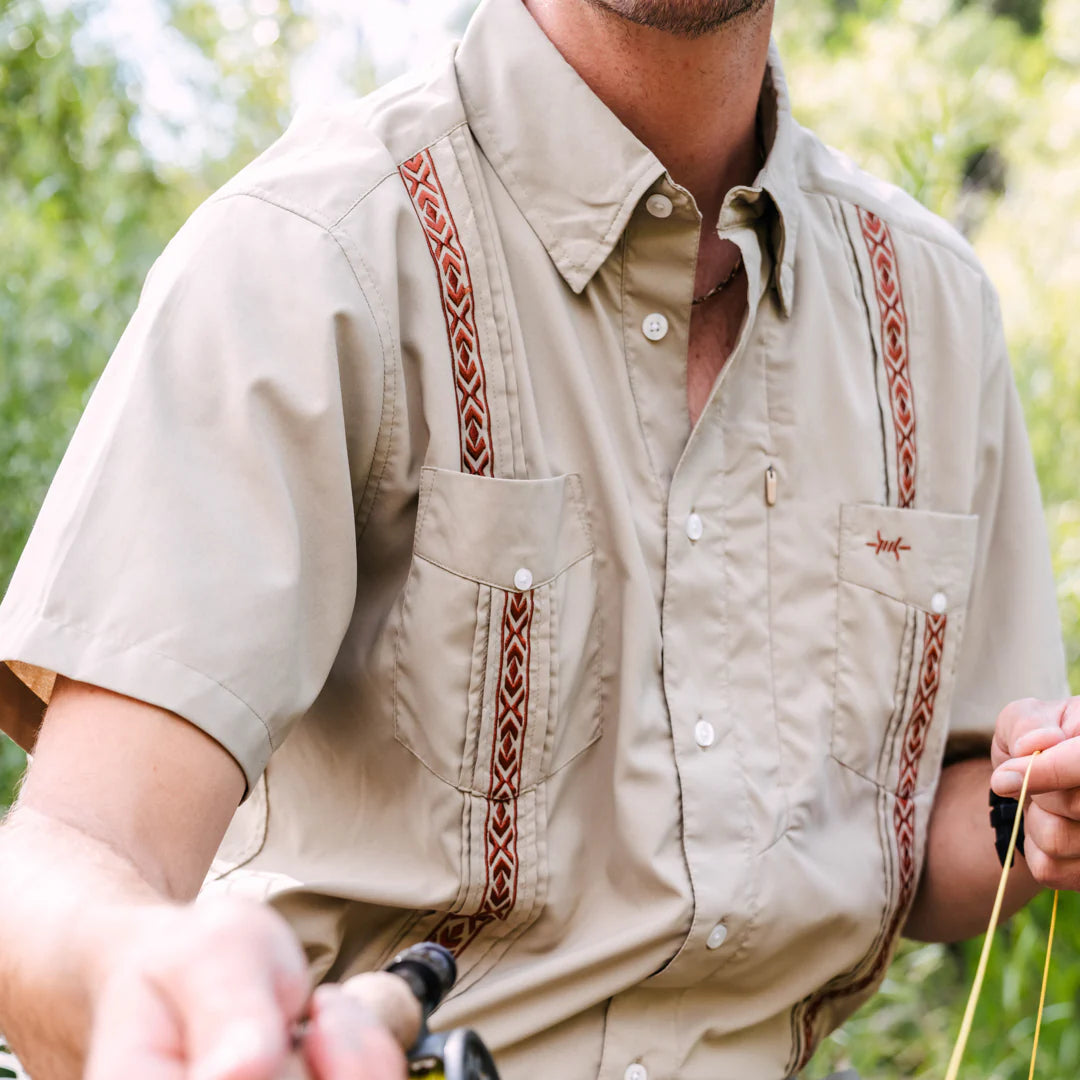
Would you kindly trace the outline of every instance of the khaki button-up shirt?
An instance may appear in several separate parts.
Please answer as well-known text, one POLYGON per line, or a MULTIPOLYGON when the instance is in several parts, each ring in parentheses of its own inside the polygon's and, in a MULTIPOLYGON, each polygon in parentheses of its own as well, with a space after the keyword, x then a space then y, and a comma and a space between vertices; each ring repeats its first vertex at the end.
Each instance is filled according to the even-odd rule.
POLYGON ((740 248, 749 280, 748 314, 738 343, 693 431, 686 410, 686 359, 700 216, 692 198, 577 77, 516 0, 484 0, 461 45, 443 66, 341 109, 299 118, 279 142, 197 212, 154 267, 136 314, 89 403, 0 611, 0 653, 31 683, 58 672, 172 709, 216 738, 241 764, 250 786, 206 886, 267 896, 293 921, 319 978, 379 966, 407 943, 434 937, 457 951, 462 976, 439 1021, 475 1025, 494 1047, 506 1079, 778 1080, 798 1070, 818 1041, 878 985, 915 892, 946 737, 991 732, 998 709, 1014 696, 1064 693, 1062 653, 1037 487, 992 290, 966 243, 908 197, 863 175, 792 121, 778 60, 771 58, 760 107, 768 159, 755 185, 729 192, 716 229, 740 248))

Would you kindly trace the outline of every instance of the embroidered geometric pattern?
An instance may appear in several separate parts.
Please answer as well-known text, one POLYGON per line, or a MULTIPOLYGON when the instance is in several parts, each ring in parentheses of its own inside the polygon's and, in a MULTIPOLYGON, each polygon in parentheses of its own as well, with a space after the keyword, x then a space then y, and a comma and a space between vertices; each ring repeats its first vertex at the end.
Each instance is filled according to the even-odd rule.
POLYGON ((430 152, 426 150, 399 166, 399 172, 423 229, 439 279, 452 361, 459 418, 459 437, 461 449, 461 471, 475 475, 494 476, 494 461, 484 363, 481 354, 475 316, 473 287, 467 258, 430 152))
POLYGON ((899 905, 905 909, 913 896, 916 877, 915 847, 916 831, 914 795, 916 791, 920 763, 926 746, 926 737, 933 721, 934 707, 939 687, 947 621, 946 615, 927 614, 922 659, 916 692, 902 745, 893 819, 899 854, 899 905))
MULTIPOLYGON (((879 934, 865 956, 849 970, 803 1000, 792 1014, 795 1038, 791 1066, 793 1074, 805 1067, 817 1045, 817 1018, 828 1003, 867 991, 881 978, 914 897, 917 874, 916 852, 917 830, 915 796, 919 768, 933 716, 939 686, 947 622, 946 615, 926 615, 923 651, 911 711, 903 730, 898 780, 893 802, 892 824, 899 872, 894 902, 885 914, 879 934)), ((917 461, 914 400, 909 368, 908 324, 898 263, 890 229, 878 216, 859 207, 860 225, 870 258, 881 323, 882 354, 889 391, 896 447, 897 507, 911 509, 915 504, 917 461)), ((900 542, 885 540, 879 532, 875 540, 866 542, 878 554, 891 553, 899 560, 901 551, 910 550, 900 542)))
POLYGON ((914 898, 917 877, 915 795, 920 764, 933 718, 936 699, 939 687, 947 621, 947 616, 927 614, 923 650, 915 695, 903 738, 898 782, 894 800, 893 821, 899 856, 899 886, 895 904, 884 935, 879 938, 869 955, 871 965, 861 975, 857 974, 867 960, 803 1002, 799 1042, 801 1049, 794 1067, 796 1073, 806 1066, 816 1046, 816 1022, 823 1007, 833 1001, 861 993, 875 985, 882 976, 891 954, 890 946, 899 934, 914 898))
POLYGON ((531 640, 531 628, 535 608, 534 591, 505 593, 501 633, 501 645, 484 835, 485 855, 485 885, 481 905, 473 915, 448 915, 439 924, 430 938, 457 954, 464 950, 484 927, 494 920, 505 920, 513 910, 517 897, 518 870, 517 823, 522 766, 529 715, 531 640))
POLYGON ((908 367, 908 326, 895 250, 890 230, 878 216, 860 208, 859 217, 872 268, 881 321, 882 348, 889 389, 896 443, 898 490, 897 506, 909 509, 914 503, 917 458, 916 453, 914 400, 908 367))

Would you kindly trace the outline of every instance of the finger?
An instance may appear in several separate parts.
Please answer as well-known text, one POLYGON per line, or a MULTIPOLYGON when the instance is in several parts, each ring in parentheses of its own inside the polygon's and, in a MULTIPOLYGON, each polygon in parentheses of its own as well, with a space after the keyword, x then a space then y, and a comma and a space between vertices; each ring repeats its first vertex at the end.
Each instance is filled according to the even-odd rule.
MULTIPOLYGON (((1037 750, 1047 750, 1067 737, 1062 728, 1070 701, 1047 702, 1034 699, 1024 699, 1010 704, 1002 711, 997 720, 991 751, 992 764, 997 768, 1010 759, 1028 756, 1037 750)), ((1080 710, 1074 707, 1070 712, 1080 723, 1080 710)))
POLYGON ((303 951, 283 920, 269 909, 246 904, 242 913, 226 904, 205 913, 205 922, 197 938, 198 956, 188 952, 172 953, 150 976, 183 1020, 186 1056, 193 1074, 203 1080, 274 1080, 291 1050, 291 1032, 306 1006, 308 983, 303 951))
POLYGON ((274 1080, 312 1080, 312 1075, 307 1066, 302 1051, 293 1051, 288 1057, 276 1076, 274 1080))
POLYGON ((1025 839, 1030 838, 1043 853, 1056 860, 1080 859, 1080 824, 1045 810, 1033 802, 1025 811, 1025 839))
POLYGON ((1000 795, 1016 797, 1021 789, 1024 776, 1030 766, 1029 794, 1033 796, 1080 787, 1080 738, 1071 738, 1051 747, 1034 757, 1020 757, 1009 759, 996 769, 991 778, 991 788, 1000 795))
POLYGON ((304 1056, 314 1080, 355 1080, 358 1076, 368 1080, 405 1080, 407 1068, 403 1050, 391 1032, 358 1001, 348 995, 338 986, 327 985, 319 988, 312 997, 311 1014, 303 1044, 304 1056))
POLYGON ((1064 715, 1061 722, 1061 728, 1068 738, 1080 735, 1080 697, 1070 697, 1065 704, 1064 715))
POLYGON ((1056 859, 1044 852, 1035 841, 1025 842, 1024 858, 1031 874, 1038 883, 1047 888, 1075 890, 1080 889, 1080 859, 1056 859))
POLYGON ((85 1066, 84 1080, 113 1080, 120 1076, 137 1076, 142 1080, 183 1080, 187 1074, 180 1027, 168 1004, 145 982, 133 978, 125 982, 117 980, 105 991, 97 1010, 95 1026, 85 1066))
POLYGON ((342 984, 342 992, 365 1007, 375 1018, 389 1030, 403 1049, 410 1049, 418 1038, 422 1021, 421 1005, 402 977, 386 972, 372 972, 353 977, 342 984))
POLYGON ((1032 800, 1034 804, 1048 812, 1073 821, 1080 822, 1080 787, 1066 790, 1060 790, 1034 796, 1032 800))

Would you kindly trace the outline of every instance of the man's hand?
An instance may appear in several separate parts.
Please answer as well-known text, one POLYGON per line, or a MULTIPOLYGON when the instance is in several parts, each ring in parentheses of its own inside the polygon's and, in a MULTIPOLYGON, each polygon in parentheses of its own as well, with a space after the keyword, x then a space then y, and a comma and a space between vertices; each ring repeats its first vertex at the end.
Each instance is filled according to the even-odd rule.
MULTIPOLYGON (((191 904, 244 790, 244 775, 227 751, 197 728, 165 710, 90 686, 59 679, 17 807, 0 828, 0 862, 5 872, 5 888, 0 894, 0 1026, 31 1076, 51 1080, 283 1080, 287 1069, 321 1080, 404 1080, 403 1045, 412 1042, 407 1023, 391 1031, 382 1019, 389 1002, 412 998, 402 981, 390 975, 363 977, 345 987, 320 989, 311 1002, 304 952, 284 919, 264 905, 227 899, 191 904), (309 1016, 301 1070, 292 1046, 296 1024, 309 1016), (367 987, 367 1001, 357 1001, 357 988, 367 987)), ((415 1028, 420 1008, 410 1001, 415 1028)))
POLYGON ((316 1080, 404 1080, 406 1069, 402 1048, 415 1040, 420 1020, 419 1006, 402 979, 387 974, 362 975, 341 986, 322 986, 310 1000, 305 956, 286 922, 262 904, 220 899, 189 907, 154 912, 135 936, 107 982, 96 1014, 85 1080, 116 1080, 129 1077, 145 1080, 264 1080, 308 1076, 316 1080), (293 1054, 293 1031, 304 1016, 308 1021, 301 1057, 293 1054))
POLYGON ((1080 716, 1080 698, 1076 697, 1064 701, 1046 702, 1030 699, 1011 703, 999 716, 992 748, 993 773, 990 784, 999 795, 1017 798, 1033 752, 1042 751, 1032 766, 1028 793, 1031 798, 1025 810, 1025 861, 1033 877, 1042 886, 1080 891, 1080 716))

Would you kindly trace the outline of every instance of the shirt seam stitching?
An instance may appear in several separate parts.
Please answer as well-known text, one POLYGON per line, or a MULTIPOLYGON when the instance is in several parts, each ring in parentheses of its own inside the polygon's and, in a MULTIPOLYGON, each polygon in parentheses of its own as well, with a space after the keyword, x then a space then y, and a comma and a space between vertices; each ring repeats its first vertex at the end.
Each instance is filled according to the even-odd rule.
POLYGON ((270 727, 262 715, 234 690, 225 683, 209 674, 169 654, 138 641, 131 641, 122 636, 94 630, 75 622, 56 619, 44 614, 44 604, 33 609, 27 617, 28 621, 35 621, 54 627, 69 630, 84 637, 120 646, 126 651, 145 652, 168 662, 207 681, 223 690, 259 722, 265 733, 271 750, 277 749, 270 727))
MULTIPOLYGON (((985 278, 985 269, 975 256, 953 246, 945 239, 934 236, 930 231, 923 228, 907 214, 894 212, 882 204, 882 200, 869 191, 865 193, 876 208, 871 211, 893 228, 908 236, 921 240, 950 255, 981 277, 985 278)), ((826 186, 817 187, 800 182, 798 186, 801 193, 827 199, 831 198, 848 207, 870 209, 855 195, 831 189, 826 186)))
POLYGON ((396 162, 393 168, 354 199, 352 203, 335 219, 330 223, 330 228, 336 229, 347 218, 369 197, 388 180, 398 177, 401 164, 420 153, 430 149, 447 138, 460 128, 468 126, 468 120, 458 120, 450 127, 410 154, 396 162))
MULTIPOLYGON (((375 434, 375 448, 363 488, 354 499, 353 516, 357 543, 362 537, 378 500, 390 455, 388 447, 377 476, 372 476, 371 469, 374 465, 379 443, 386 426, 385 414, 388 396, 391 412, 388 439, 392 443, 397 413, 397 396, 388 377, 387 350, 383 330, 389 319, 383 299, 362 256, 357 256, 364 268, 371 287, 377 294, 378 315, 349 254, 336 230, 338 223, 347 215, 343 215, 333 223, 329 223, 310 208, 291 205, 255 186, 241 191, 229 192, 217 197, 212 201, 249 197, 301 218, 319 229, 335 244, 343 259, 379 333, 379 343, 383 372, 383 402, 379 426, 375 434), (360 519, 360 509, 374 481, 375 487, 370 506, 364 518, 360 519)), ((372 192, 382 183, 397 173, 390 173, 371 188, 365 195, 372 192)))

